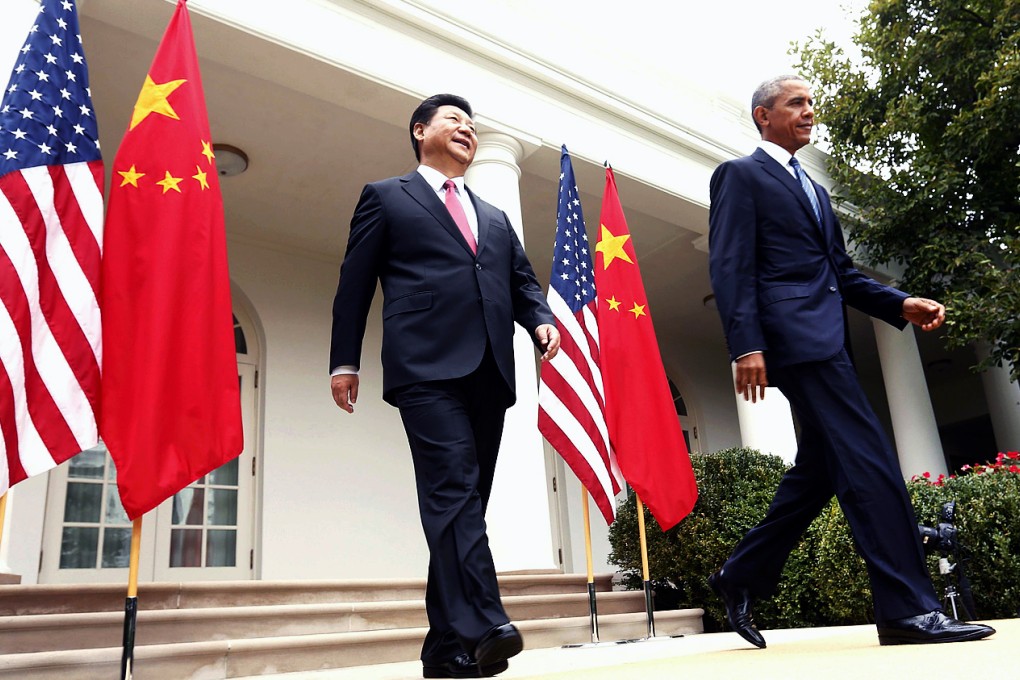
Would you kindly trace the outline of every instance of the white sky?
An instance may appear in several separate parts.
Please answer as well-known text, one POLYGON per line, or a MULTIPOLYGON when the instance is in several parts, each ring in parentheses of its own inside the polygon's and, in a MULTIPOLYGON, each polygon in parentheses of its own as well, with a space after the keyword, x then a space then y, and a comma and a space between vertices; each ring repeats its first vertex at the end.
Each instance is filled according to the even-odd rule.
MULTIPOLYGON (((867 5, 869 0, 623 0, 488 0, 484 2, 449 0, 418 0, 423 3, 454 14, 491 32, 498 30, 500 13, 525 12, 535 17, 532 51, 540 49, 543 40, 597 41, 603 44, 608 58, 612 58, 616 35, 643 35, 642 44, 648 48, 641 54, 618 55, 621 61, 631 63, 643 59, 682 72, 687 79, 709 91, 745 102, 761 79, 791 70, 792 58, 786 54, 792 40, 802 41, 822 26, 828 37, 847 47, 856 28, 848 15, 857 18, 867 5)), ((5 87, 38 5, 36 0, 1 0, 3 20, 0 24, 0 81, 5 87)), ((88 52, 88 35, 84 35, 86 56, 88 52)), ((250 0, 254 2, 276 2, 282 0, 250 0)))

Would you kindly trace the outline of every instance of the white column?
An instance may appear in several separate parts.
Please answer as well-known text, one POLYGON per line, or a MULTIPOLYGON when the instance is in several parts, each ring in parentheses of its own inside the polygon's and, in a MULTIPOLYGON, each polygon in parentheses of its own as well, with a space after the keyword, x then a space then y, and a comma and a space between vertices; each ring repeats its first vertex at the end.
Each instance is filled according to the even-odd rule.
MULTIPOLYGON (((776 455, 788 463, 793 464, 797 450, 797 443, 791 408, 787 399, 777 388, 767 386, 765 398, 754 402, 745 400, 743 395, 735 392, 739 425, 742 445, 748 448, 756 449, 762 453, 776 455)), ((731 368, 735 378, 736 364, 732 363, 731 368)))
POLYGON ((874 328, 901 472, 906 479, 928 471, 934 477, 948 472, 935 418, 912 325, 901 331, 877 319, 871 319, 874 328))
MULTIPOLYGON (((488 537, 497 571, 512 571, 557 568, 553 556, 552 525, 542 438, 537 428, 537 378, 534 345, 528 333, 518 326, 514 340, 517 402, 507 413, 494 484, 487 513, 488 537)), ((475 158, 465 177, 466 184, 479 196, 506 213, 519 239, 524 243, 519 181, 521 172, 518 164, 524 150, 522 144, 511 136, 500 133, 481 133, 475 158)))
MULTIPOLYGON (((1009 368, 1001 365, 996 365, 982 372, 981 376, 994 432, 996 445, 1000 452, 1020 450, 1020 383, 1011 381, 1009 368)), ((979 359, 988 357, 988 348, 985 344, 977 347, 979 359)))

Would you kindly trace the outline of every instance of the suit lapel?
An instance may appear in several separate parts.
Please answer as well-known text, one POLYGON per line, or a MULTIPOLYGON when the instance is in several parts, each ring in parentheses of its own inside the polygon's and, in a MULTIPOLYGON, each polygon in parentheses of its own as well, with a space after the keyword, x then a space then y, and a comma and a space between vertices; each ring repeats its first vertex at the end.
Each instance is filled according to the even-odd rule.
POLYGON ((827 230, 824 225, 826 212, 822 202, 821 194, 815 189, 819 202, 823 223, 819 224, 809 199, 798 181, 783 167, 763 150, 759 148, 751 155, 761 163, 763 168, 768 174, 779 182, 790 192, 801 207, 812 224, 820 229, 824 239, 828 241, 826 236, 827 230))
MULTIPOLYGON (((430 212, 433 216, 454 239, 474 258, 474 255, 446 207, 437 194, 421 175, 416 171, 401 178, 404 190, 423 207, 430 212)), ((479 223, 481 218, 479 213, 479 223)))

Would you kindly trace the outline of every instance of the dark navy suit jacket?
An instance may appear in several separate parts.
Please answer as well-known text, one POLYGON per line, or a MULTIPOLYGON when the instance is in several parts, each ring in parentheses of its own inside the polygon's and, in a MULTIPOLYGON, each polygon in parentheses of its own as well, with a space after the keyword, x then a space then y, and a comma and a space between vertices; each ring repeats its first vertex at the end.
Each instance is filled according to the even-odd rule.
POLYGON ((334 302, 330 370, 343 365, 360 366, 362 345, 368 314, 378 281, 383 289, 383 398, 391 403, 394 389, 416 383, 462 377, 477 369, 488 344, 513 401, 515 390, 513 347, 514 321, 520 323, 533 339, 536 326, 555 321, 521 244, 505 214, 468 191, 477 215, 478 229, 477 255, 472 253, 441 199, 417 171, 366 185, 352 219, 349 239, 334 302))
POLYGON ((823 217, 820 225, 800 184, 784 167, 760 148, 751 155, 720 164, 710 182, 710 277, 732 360, 753 351, 764 350, 767 368, 831 358, 843 348, 845 337, 844 303, 902 329, 908 323, 900 317, 906 294, 879 283, 855 269, 847 254, 840 226, 825 189, 814 183, 823 217))

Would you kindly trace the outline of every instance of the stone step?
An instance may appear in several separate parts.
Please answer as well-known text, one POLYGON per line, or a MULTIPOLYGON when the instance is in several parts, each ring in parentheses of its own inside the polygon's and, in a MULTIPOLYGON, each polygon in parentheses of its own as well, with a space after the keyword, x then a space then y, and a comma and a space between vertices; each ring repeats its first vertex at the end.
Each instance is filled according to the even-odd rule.
MULTIPOLYGON (((139 607, 146 610, 161 610, 295 604, 378 602, 424 599, 425 579, 379 579, 375 580, 313 581, 249 581, 139 584, 139 607)), ((72 584, 68 585, 0 585, 0 616, 123 611, 127 584, 72 584)), ((587 580, 584 575, 553 573, 506 574, 498 576, 502 596, 516 596, 587 592, 587 580)), ((595 577, 596 591, 612 591, 612 574, 602 574, 595 577)))
MULTIPOLYGON (((216 680, 269 674, 416 660, 426 630, 422 628, 341 633, 326 633, 262 638, 145 645, 136 646, 134 670, 139 678, 172 678, 176 680, 216 680)), ((107 680, 120 674, 121 647, 0 655, 0 678, 7 680, 107 680)), ((534 649, 591 642, 590 619, 584 616, 521 621, 518 625, 525 637, 525 647, 534 649)), ((602 641, 645 637, 646 617, 643 613, 599 614, 599 633, 602 641)), ((656 612, 655 625, 658 636, 702 633, 702 609, 656 612)))
MULTIPOLYGON (((140 610, 137 617, 136 644, 141 646, 177 643, 355 632, 427 626, 423 599, 382 602, 295 604, 182 609, 140 610)), ((123 611, 10 616, 0 617, 0 654, 26 653, 111 647, 120 644, 124 618, 123 611)), ((516 621, 586 616, 588 612, 587 593, 545 595, 514 595, 501 598, 509 616, 516 621)), ((644 611, 644 596, 640 591, 600 592, 596 602, 601 615, 644 611)), ((138 606, 145 607, 145 599, 140 597, 138 606)))

